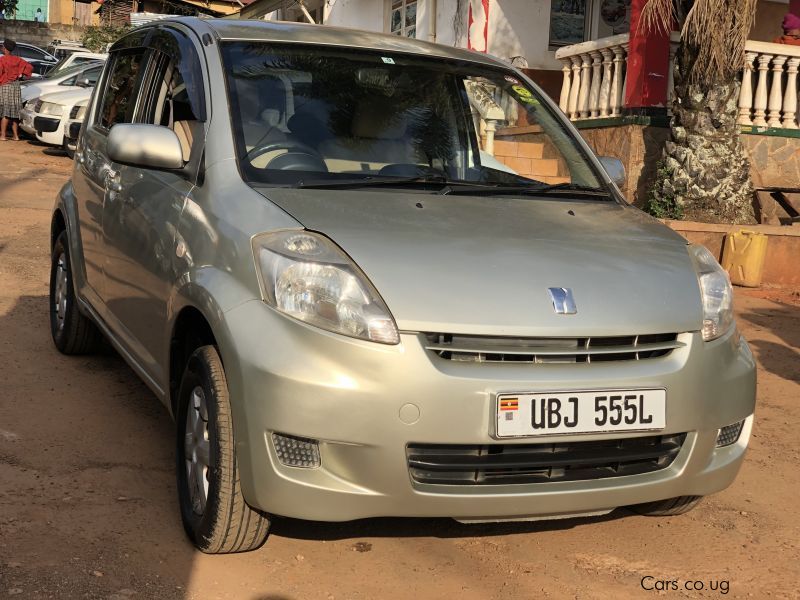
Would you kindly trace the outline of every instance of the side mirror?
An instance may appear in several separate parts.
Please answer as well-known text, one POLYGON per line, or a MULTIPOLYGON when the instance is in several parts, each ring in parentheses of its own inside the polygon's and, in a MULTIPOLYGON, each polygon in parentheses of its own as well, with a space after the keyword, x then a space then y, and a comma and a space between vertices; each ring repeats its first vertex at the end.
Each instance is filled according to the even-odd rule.
POLYGON ((610 178, 619 188, 623 188, 627 184, 625 170, 623 163, 616 157, 601 156, 598 157, 600 162, 608 174, 610 178))
POLYGON ((83 78, 85 79, 78 80, 75 84, 79 87, 87 88, 93 86, 93 84, 88 78, 83 78))
POLYGON ((184 165, 182 148, 177 135, 169 128, 157 125, 141 124, 117 124, 112 127, 107 138, 107 152, 110 159, 114 162, 131 166, 162 170, 172 170, 181 169, 184 165))

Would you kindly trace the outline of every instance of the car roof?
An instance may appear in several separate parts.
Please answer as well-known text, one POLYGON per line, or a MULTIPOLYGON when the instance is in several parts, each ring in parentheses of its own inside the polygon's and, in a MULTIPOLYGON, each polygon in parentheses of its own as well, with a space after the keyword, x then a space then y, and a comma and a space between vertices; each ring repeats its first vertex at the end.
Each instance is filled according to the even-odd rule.
POLYGON ((402 36, 338 27, 289 22, 252 20, 218 19, 203 19, 195 17, 184 17, 160 20, 143 25, 142 27, 158 27, 171 23, 180 23, 202 34, 209 27, 220 41, 256 41, 337 46, 365 49, 467 61, 509 68, 508 64, 499 59, 487 54, 418 40, 402 36))

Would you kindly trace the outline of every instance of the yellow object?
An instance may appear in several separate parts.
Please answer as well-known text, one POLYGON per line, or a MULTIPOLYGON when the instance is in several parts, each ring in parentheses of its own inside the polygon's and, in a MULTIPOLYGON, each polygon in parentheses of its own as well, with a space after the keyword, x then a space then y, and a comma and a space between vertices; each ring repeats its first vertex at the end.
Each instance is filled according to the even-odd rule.
POLYGON ((732 284, 748 287, 757 287, 761 284, 763 267, 766 254, 768 237, 763 234, 745 230, 731 232, 726 236, 722 256, 722 266, 729 274, 732 284))

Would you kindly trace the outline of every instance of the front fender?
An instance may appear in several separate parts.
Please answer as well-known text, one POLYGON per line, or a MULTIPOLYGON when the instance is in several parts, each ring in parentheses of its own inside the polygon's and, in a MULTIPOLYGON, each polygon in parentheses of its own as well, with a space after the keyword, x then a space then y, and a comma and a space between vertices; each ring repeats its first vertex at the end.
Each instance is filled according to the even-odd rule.
POLYGON ((81 234, 78 219, 77 203, 71 178, 62 187, 56 196, 51 218, 50 241, 50 247, 52 251, 60 226, 59 217, 66 228, 70 253, 73 283, 76 294, 80 297, 84 297, 85 284, 87 280, 81 234))
MULTIPOLYGON (((168 302, 167 308, 168 326, 165 331, 164 348, 165 356, 170 356, 170 347, 179 316, 184 309, 192 308, 200 312, 208 324, 215 338, 224 365, 226 357, 231 357, 234 352, 233 337, 225 318, 225 313, 253 299, 260 299, 260 294, 244 285, 230 273, 214 267, 207 266, 189 270, 180 277, 168 302)), ((230 390, 232 396, 236 390, 230 390)))

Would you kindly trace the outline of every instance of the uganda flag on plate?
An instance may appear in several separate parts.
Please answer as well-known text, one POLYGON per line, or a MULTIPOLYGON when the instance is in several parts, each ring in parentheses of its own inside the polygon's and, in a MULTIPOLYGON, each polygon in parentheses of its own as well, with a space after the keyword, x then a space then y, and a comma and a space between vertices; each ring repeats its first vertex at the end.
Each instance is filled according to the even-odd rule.
POLYGON ((519 403, 517 398, 504 398, 500 400, 500 411, 515 411, 519 409, 519 403))

